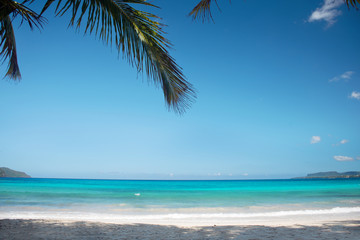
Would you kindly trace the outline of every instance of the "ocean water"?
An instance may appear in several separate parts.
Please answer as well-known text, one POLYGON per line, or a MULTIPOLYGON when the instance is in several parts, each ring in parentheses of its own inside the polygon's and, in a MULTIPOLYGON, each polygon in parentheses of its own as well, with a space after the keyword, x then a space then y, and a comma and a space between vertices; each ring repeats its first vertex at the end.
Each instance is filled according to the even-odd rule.
POLYGON ((94 219, 98 218, 105 219, 175 219, 200 217, 205 218, 228 218, 305 215, 348 213, 360 213, 360 179, 312 180, 235 180, 213 181, 176 181, 118 180, 54 179, 42 179, 0 178, 0 218, 45 218, 94 219))

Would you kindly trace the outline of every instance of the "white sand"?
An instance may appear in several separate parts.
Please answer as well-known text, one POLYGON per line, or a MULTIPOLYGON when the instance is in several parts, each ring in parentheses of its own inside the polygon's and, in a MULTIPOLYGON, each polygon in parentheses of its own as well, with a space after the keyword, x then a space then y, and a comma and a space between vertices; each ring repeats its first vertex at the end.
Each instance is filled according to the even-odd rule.
POLYGON ((280 239, 278 240, 301 239, 307 240, 316 239, 360 239, 360 215, 351 215, 343 214, 341 215, 307 216, 292 218, 288 217, 284 218, 254 219, 248 222, 228 220, 228 221, 214 219, 211 221, 203 222, 192 219, 186 222, 180 221, 156 222, 150 223, 145 221, 136 223, 117 223, 86 221, 57 220, 25 219, 4 219, 0 220, 0 239, 8 240, 15 239, 50 239, 88 240, 97 239, 151 239, 155 240, 180 239, 242 239, 246 240, 267 239, 280 239))

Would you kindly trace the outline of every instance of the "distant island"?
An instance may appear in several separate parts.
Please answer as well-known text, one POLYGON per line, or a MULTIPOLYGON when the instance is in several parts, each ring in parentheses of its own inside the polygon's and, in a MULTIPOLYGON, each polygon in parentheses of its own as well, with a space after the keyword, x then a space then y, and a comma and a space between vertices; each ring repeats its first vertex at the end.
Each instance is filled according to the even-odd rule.
POLYGON ((0 178, 5 178, 3 177, 12 178, 30 178, 32 177, 23 172, 17 171, 4 167, 0 167, 0 178))
POLYGON ((329 179, 348 178, 360 178, 360 171, 354 171, 339 173, 335 171, 331 171, 327 172, 322 172, 307 174, 307 176, 303 177, 297 177, 293 179, 320 179, 320 178, 324 179, 329 179))

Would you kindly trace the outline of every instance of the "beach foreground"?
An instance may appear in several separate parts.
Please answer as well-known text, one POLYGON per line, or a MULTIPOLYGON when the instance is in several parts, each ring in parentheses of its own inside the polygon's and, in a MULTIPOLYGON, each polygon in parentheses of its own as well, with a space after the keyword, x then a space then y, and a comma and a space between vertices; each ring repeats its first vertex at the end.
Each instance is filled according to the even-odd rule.
POLYGON ((249 240, 262 239, 302 239, 306 240, 317 239, 359 239, 360 233, 360 220, 350 220, 319 222, 311 222, 299 224, 293 223, 257 225, 227 225, 193 226, 169 225, 146 224, 142 223, 125 224, 85 221, 45 220, 37 219, 35 220, 15 219, 4 219, 0 221, 0 239, 14 240, 21 239, 70 239, 74 240, 87 239, 152 239, 156 240, 163 239, 245 239, 249 240))

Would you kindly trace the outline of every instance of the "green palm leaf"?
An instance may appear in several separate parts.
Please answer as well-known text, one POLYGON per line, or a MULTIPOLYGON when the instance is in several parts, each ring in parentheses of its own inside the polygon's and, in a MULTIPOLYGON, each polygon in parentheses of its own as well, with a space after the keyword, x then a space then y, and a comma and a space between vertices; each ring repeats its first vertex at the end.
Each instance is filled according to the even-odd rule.
POLYGON ((189 16, 192 16, 193 20, 199 19, 200 18, 204 21, 209 19, 213 20, 211 12, 211 3, 214 1, 217 5, 217 0, 205 0, 201 0, 194 8, 189 14, 189 16))
POLYGON ((12 26, 11 15, 14 19, 17 15, 21 17, 21 24, 25 21, 28 23, 31 29, 35 26, 40 27, 42 23, 42 18, 37 14, 22 4, 14 1, 8 0, 0 0, 1 7, 0 8, 0 38, 1 36, 0 44, 1 50, 0 55, 3 59, 4 63, 8 58, 8 70, 5 76, 11 79, 15 80, 19 80, 21 77, 20 71, 17 59, 16 43, 15 38, 14 31, 12 26))
POLYGON ((44 20, 41 16, 26 6, 24 5, 29 2, 33 2, 33 0, 25 0, 21 3, 11 0, 0 0, 0 21, 5 18, 9 16, 12 16, 12 18, 19 16, 21 17, 21 23, 25 22, 24 21, 28 23, 29 27, 32 29, 35 27, 39 28, 42 27, 42 24, 44 20))
POLYGON ((0 24, 1 25, 0 34, 1 38, 0 47, 2 47, 0 54, 4 59, 4 61, 9 58, 8 69, 8 70, 5 76, 11 78, 9 79, 17 80, 21 78, 20 70, 18 64, 17 58, 16 49, 15 37, 10 17, 8 16, 1 19, 0 24))
MULTIPOLYGON (((149 7, 157 7, 143 0, 58 0, 56 6, 56 14, 62 16, 67 12, 71 12, 70 26, 74 26, 79 29, 84 21, 84 32, 97 35, 103 41, 110 44, 115 43, 117 50, 123 54, 127 60, 141 72, 145 72, 153 81, 163 89, 165 99, 168 107, 173 109, 177 112, 181 113, 187 109, 195 97, 195 93, 190 83, 186 81, 181 69, 170 55, 167 49, 171 48, 171 43, 164 36, 163 25, 159 22, 160 18, 152 14, 134 8, 129 4, 136 4, 149 7)), ((48 0, 42 10, 41 14, 56 1, 48 0)))
POLYGON ((24 5, 22 5, 28 1, 25 0, 22 4, 15 1, 7 0, 0 0, 0 35, 1 39, 0 42, 0 46, 1 50, 0 55, 3 59, 4 63, 8 58, 8 70, 5 76, 11 78, 9 79, 17 80, 21 79, 21 76, 17 58, 16 44, 14 32, 10 16, 14 17, 21 16, 21 23, 27 22, 32 30, 34 26, 40 28, 42 24, 43 20, 39 15, 24 5))

